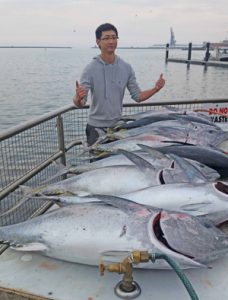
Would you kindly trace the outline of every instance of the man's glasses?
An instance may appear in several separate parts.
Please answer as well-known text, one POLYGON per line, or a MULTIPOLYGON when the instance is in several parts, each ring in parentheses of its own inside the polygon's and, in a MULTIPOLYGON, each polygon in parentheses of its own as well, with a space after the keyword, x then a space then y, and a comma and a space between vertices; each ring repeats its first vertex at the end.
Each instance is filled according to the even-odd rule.
POLYGON ((116 41, 118 38, 118 36, 108 36, 106 37, 101 38, 99 39, 103 41, 107 41, 111 40, 116 41))

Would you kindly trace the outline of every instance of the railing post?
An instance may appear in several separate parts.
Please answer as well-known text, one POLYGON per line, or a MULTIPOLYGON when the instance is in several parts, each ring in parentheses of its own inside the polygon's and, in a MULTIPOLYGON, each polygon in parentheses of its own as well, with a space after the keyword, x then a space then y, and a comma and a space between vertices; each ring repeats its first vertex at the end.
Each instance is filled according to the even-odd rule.
POLYGON ((211 43, 207 42, 206 47, 206 51, 204 61, 207 62, 210 56, 210 51, 209 53, 210 48, 210 44, 211 43))
POLYGON ((58 138, 59 150, 62 151, 62 154, 60 158, 62 164, 66 166, 66 156, 65 145, 64 132, 63 123, 63 119, 61 115, 58 115, 57 118, 57 130, 58 138))
POLYGON ((190 41, 188 48, 188 61, 192 60, 191 59, 192 48, 192 44, 190 41))
POLYGON ((166 46, 166 55, 165 60, 166 58, 166 63, 167 63, 169 55, 169 43, 167 43, 166 46))

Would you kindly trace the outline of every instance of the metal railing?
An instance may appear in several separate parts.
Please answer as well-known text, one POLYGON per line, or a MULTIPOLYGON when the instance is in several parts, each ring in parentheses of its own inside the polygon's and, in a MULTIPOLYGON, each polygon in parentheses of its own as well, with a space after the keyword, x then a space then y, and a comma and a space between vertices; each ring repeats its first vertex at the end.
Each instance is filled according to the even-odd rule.
MULTIPOLYGON (((52 163, 57 160, 65 166, 67 162, 67 157, 77 164, 77 153, 83 149, 82 144, 84 137, 84 127, 87 117, 87 108, 78 110, 71 105, 57 110, 39 117, 3 132, 0 135, 0 189, 0 215, 14 207, 23 196, 24 190, 21 186, 25 184, 27 186, 34 187, 38 186, 49 177, 56 173, 57 166, 52 163)), ((9 224, 25 220, 37 211, 43 203, 37 201, 31 200, 14 212, 0 218, 0 225, 9 224)))
MULTIPOLYGON (((0 133, 0 226, 16 223, 27 219, 37 214, 41 213, 49 207, 50 203, 32 199, 24 203, 16 209, 12 210, 21 200, 25 189, 23 185, 32 188, 37 187, 57 173, 61 165, 69 166, 83 164, 88 157, 87 153, 83 153, 85 138, 85 130, 88 114, 88 106, 81 109, 76 109, 72 104, 41 116, 0 133), (58 160, 58 164, 52 163, 58 160)), ((188 110, 200 109, 203 103, 227 103, 228 99, 210 100, 194 100, 182 102, 157 102, 141 104, 125 104, 123 108, 123 114, 129 114, 154 109, 160 109, 162 105, 167 105, 188 110)), ((59 178, 55 178, 54 181, 62 179, 61 175, 59 178)))

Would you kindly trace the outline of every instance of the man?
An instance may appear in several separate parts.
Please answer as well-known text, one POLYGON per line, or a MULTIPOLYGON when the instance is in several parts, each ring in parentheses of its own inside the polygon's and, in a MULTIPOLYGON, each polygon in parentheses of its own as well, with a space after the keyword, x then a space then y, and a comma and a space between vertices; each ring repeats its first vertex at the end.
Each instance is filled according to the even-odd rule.
POLYGON ((83 106, 86 102, 88 93, 90 90, 92 99, 90 109, 89 118, 86 130, 88 145, 92 145, 97 140, 98 136, 97 128, 105 130, 115 125, 116 122, 120 120, 122 112, 122 107, 125 89, 129 90, 132 99, 139 103, 148 99, 160 90, 166 84, 161 73, 160 77, 153 87, 147 90, 141 91, 136 81, 135 74, 131 66, 115 54, 116 46, 117 48, 118 31, 112 24, 106 23, 99 26, 96 30, 96 42, 101 51, 100 55, 94 58, 92 62, 87 65, 82 74, 80 82, 76 81, 76 94, 73 99, 75 105, 79 108, 83 106))

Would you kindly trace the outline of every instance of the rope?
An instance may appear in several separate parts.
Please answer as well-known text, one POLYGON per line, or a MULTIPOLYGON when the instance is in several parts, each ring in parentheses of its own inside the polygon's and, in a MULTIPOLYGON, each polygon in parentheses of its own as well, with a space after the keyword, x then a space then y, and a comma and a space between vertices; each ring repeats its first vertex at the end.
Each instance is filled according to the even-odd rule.
POLYGON ((192 300, 199 300, 199 299, 195 291, 192 286, 192 285, 186 276, 179 267, 176 262, 166 255, 161 253, 153 253, 149 254, 150 259, 153 263, 158 259, 163 259, 167 261, 167 262, 173 269, 179 277, 189 294, 192 300))

